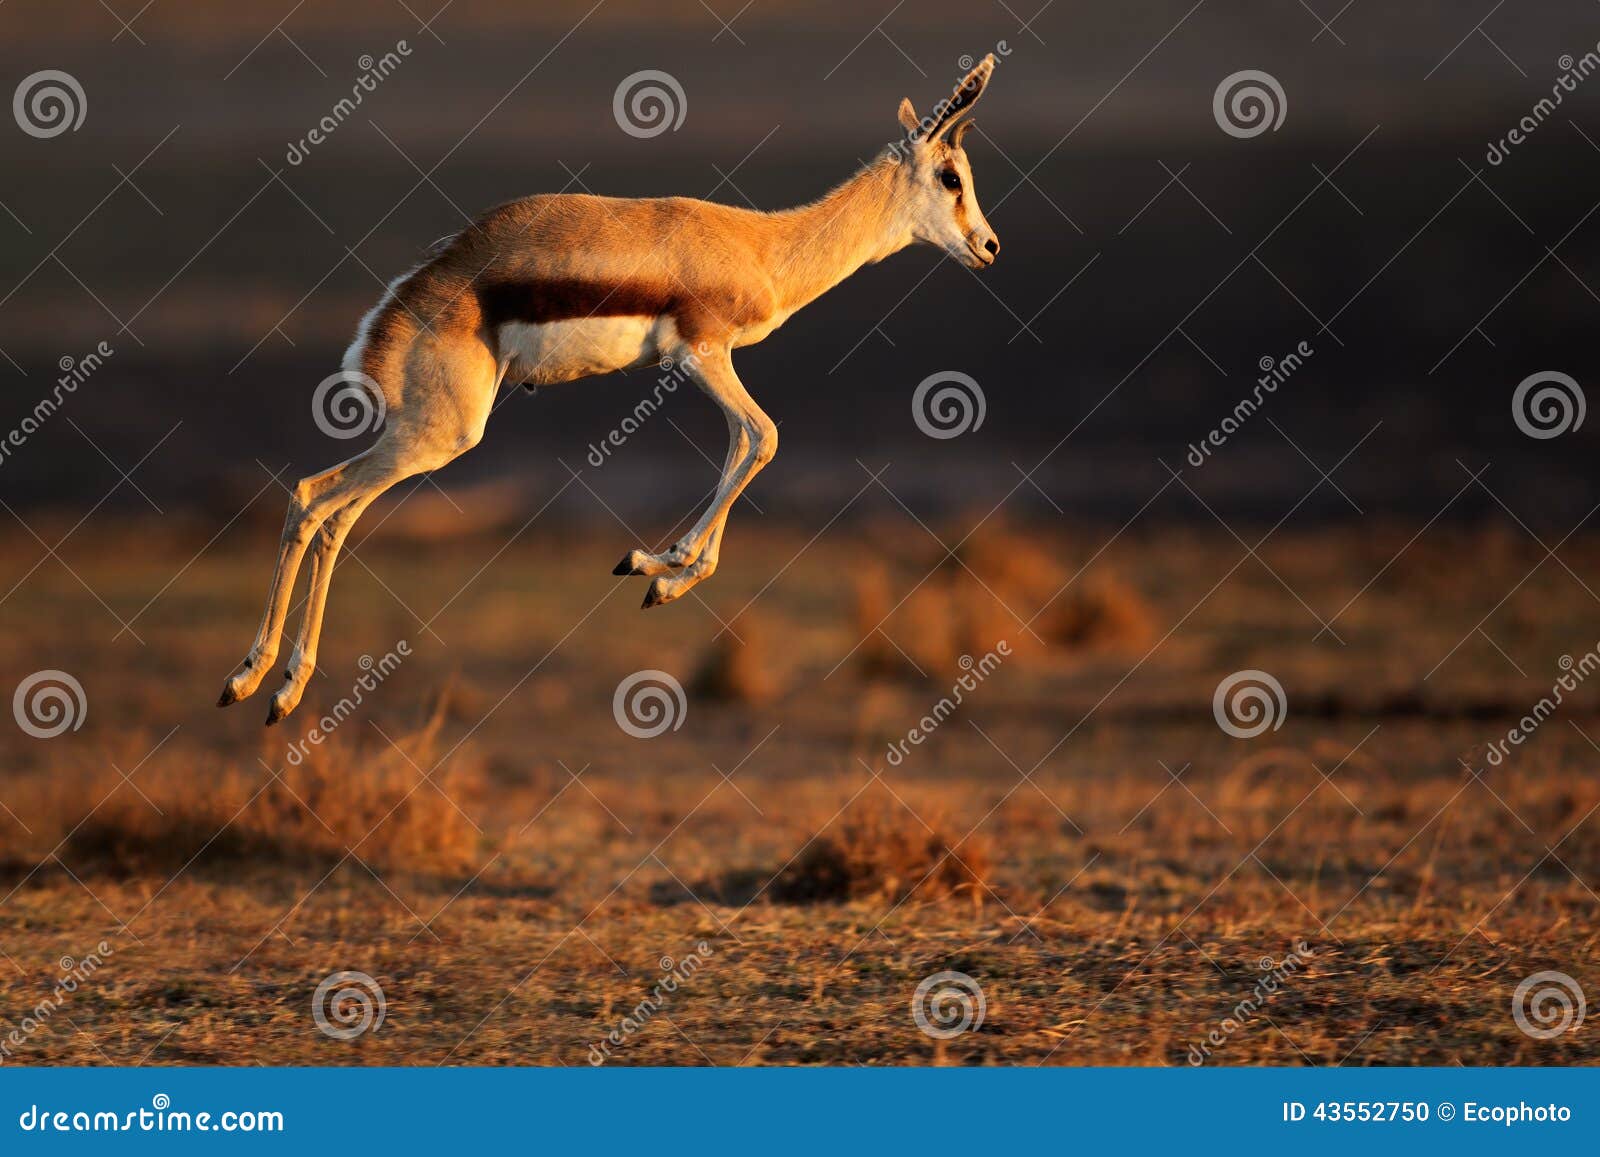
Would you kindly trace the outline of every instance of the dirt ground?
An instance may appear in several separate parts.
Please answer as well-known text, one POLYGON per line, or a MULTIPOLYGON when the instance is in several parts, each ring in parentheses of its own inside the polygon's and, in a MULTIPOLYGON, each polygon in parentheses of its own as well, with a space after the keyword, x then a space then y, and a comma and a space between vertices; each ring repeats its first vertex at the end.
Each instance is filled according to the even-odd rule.
MULTIPOLYGON (((225 532, 199 518, 71 533, 71 517, 12 526, 0 550, 0 652, 7 693, 37 670, 68 672, 84 689, 72 730, 38 739, 5 721, 0 797, 0 1052, 5 1064, 302 1064, 1575 1064, 1600 1060, 1593 1023, 1543 1039, 1520 1028, 1559 1021, 1559 1003, 1516 993, 1524 978, 1551 971, 1600 993, 1595 915, 1600 904, 1600 686, 1578 682, 1600 637, 1600 538, 1575 536, 1552 554, 1522 531, 1409 526, 1274 533, 1256 554, 1224 529, 1014 527, 963 538, 978 516, 933 526, 843 520, 820 533, 744 517, 714 578, 671 607, 640 613, 644 581, 609 576, 628 535, 516 526, 458 539, 398 516, 340 564, 315 680, 297 713, 265 730, 266 692, 222 712, 211 704, 254 632, 277 529, 266 499, 225 532), (1219 682, 1254 670, 1284 688, 1277 729, 1235 738, 1213 714, 1219 682), (663 671, 685 689, 653 701, 673 722, 650 739, 628 734, 613 711, 618 687, 637 671, 663 671), (1504 741, 1566 672, 1577 685, 1515 745, 1504 741)), ((661 718, 623 715, 637 732, 661 718)))

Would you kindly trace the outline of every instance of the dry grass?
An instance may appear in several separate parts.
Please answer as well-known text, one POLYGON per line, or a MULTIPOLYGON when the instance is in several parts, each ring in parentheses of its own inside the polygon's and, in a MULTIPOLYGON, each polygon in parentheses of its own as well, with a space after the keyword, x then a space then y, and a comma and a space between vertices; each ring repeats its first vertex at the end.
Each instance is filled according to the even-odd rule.
POLYGON ((376 865, 451 871, 476 863, 482 840, 466 810, 480 804, 484 786, 481 770, 468 755, 458 753, 425 780, 439 756, 440 712, 421 729, 388 742, 359 744, 354 736, 335 734, 322 744, 308 747, 302 763, 286 763, 277 775, 265 767, 196 767, 186 752, 156 759, 134 779, 123 780, 112 770, 32 782, 14 805, 24 808, 34 830, 31 848, 15 848, 9 860, 22 863, 55 850, 60 862, 79 874, 106 873, 115 876, 165 876, 184 868, 243 863, 294 866, 333 865, 350 853, 376 865))
MULTIPOLYGON (((1252 985, 1259 960, 1307 940, 1312 962, 1210 1064, 1535 1064, 1600 1062, 1600 1037, 1586 1030, 1536 1043, 1508 1015, 1517 981, 1547 968, 1599 987, 1600 712, 1591 680, 1500 766, 1483 755, 1600 633, 1591 597, 1533 543, 1432 529, 1403 552, 1416 530, 1274 537, 1264 559, 1315 610, 1341 613, 1336 642, 1265 567, 1241 566, 1231 537, 1127 533, 1056 596, 1107 538, 1010 532, 1023 546, 985 542, 936 575, 922 530, 790 534, 752 526, 741 559, 676 607, 640 616, 632 586, 607 587, 614 537, 357 547, 365 567, 341 567, 317 677, 300 712, 278 729, 210 704, 252 626, 274 529, 215 545, 138 620, 144 646, 126 639, 85 590, 29 571, 38 544, 0 543, 0 582, 12 585, 0 658, 13 672, 55 666, 81 675, 91 704, 84 729, 54 740, 0 739, 0 945, 0 1026, 32 1007, 61 959, 106 938, 116 953, 60 1020, 27 1043, 32 1063, 586 1063, 588 1048, 671 957, 707 942, 709 965, 611 1063, 1121 1063, 1178 1065, 1252 985), (755 598, 760 616, 746 649, 780 692, 754 704, 673 667, 755 598), (316 983, 343 968, 370 973, 389 1000, 385 1029, 346 1044, 321 1035, 308 1015, 316 983), (987 994, 988 1020, 937 1053, 907 1011, 919 980, 946 969, 968 973, 987 994), (622 733, 611 716, 612 692, 629 671, 668 667, 691 688, 684 725, 648 741, 622 733), (1269 669, 1288 690, 1284 727, 1253 741, 1230 738, 1211 719, 1211 695, 1222 673, 1269 669), (1017 650, 901 761, 885 757, 951 688, 958 656, 985 615, 1017 650), (403 636, 415 652, 328 742, 290 766, 287 749, 348 688, 360 654, 384 652, 403 636), (863 679, 856 644, 885 615, 880 673, 863 679), (1126 655, 1143 619, 1169 639, 1126 655), (871 557, 886 560, 878 579, 850 580, 871 557), (1139 613, 1119 611, 1117 591, 1137 592, 1139 613), (1077 607, 1075 591, 1112 591, 1077 607)), ((62 549, 65 561, 113 607, 139 609, 206 543, 162 525, 122 540, 81 530, 62 549)), ((1600 538, 1574 536, 1561 550, 1575 573, 1600 572, 1600 538)))

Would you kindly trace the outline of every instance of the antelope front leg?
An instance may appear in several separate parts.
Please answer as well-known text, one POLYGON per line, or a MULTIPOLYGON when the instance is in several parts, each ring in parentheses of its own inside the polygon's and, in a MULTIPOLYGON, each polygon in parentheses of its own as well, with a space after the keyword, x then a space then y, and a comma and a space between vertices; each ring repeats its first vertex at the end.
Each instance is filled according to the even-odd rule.
POLYGON ((692 374, 699 385, 722 409, 729 423, 730 441, 723 473, 712 502, 693 529, 662 555, 649 555, 639 551, 632 552, 617 569, 617 573, 661 574, 666 570, 687 567, 681 575, 654 579, 642 604, 645 609, 672 601, 714 571, 722 529, 732 504, 758 471, 771 461, 777 449, 777 427, 748 394, 733 369, 728 351, 724 348, 693 362, 692 374))
MULTIPOLYGON (((700 543, 695 540, 696 525, 665 552, 652 553, 637 549, 630 552, 613 570, 613 574, 620 576, 654 576, 685 568, 691 568, 700 561, 710 536, 700 543)), ((715 496, 735 466, 749 452, 749 439, 744 426, 730 413, 726 415, 729 429, 729 441, 715 496)), ((700 577, 707 577, 715 567, 714 559, 700 577)))
POLYGON ((632 550, 617 564, 612 573, 618 576, 655 576, 688 567, 695 563, 703 552, 694 540, 692 532, 677 540, 666 552, 652 553, 639 549, 632 550))
POLYGON ((717 568, 725 525, 725 520, 713 527, 703 548, 693 562, 672 575, 658 578, 650 585, 643 606, 647 608, 675 600, 701 581, 711 576, 717 568))

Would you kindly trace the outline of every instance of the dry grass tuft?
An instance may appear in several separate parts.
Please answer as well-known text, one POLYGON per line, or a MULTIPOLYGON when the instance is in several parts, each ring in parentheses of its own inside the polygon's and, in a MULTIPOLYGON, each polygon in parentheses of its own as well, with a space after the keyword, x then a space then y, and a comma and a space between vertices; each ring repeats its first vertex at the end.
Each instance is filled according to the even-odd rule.
POLYGON ((858 650, 858 668, 869 678, 905 678, 916 674, 941 675, 955 669, 961 655, 982 656, 1004 639, 1018 655, 1067 657, 1090 653, 1119 653, 1144 649, 1154 640, 1156 617, 1142 593, 1116 575, 1103 571, 1068 582, 1072 573, 1059 552, 1051 550, 1039 537, 987 524, 974 532, 931 578, 912 589, 898 604, 892 594, 890 572, 881 567, 864 570, 855 577, 856 630, 866 640, 858 650))
POLYGON ((846 820, 810 844, 802 855, 780 875, 771 890, 775 901, 797 904, 823 903, 872 898, 930 901, 966 894, 979 901, 990 865, 986 845, 974 835, 958 842, 938 816, 925 823, 896 802, 861 802, 846 820))
POLYGON ((945 564, 945 569, 953 575, 975 576, 998 593, 1007 593, 1033 601, 1028 614, 1058 589, 1068 573, 1061 556, 1042 545, 1039 536, 1017 531, 996 520, 983 524, 968 537, 945 564))
POLYGON ((1155 638, 1155 617, 1148 603, 1138 591, 1115 576, 1103 576, 1097 579, 1075 584, 1039 616, 1034 628, 1049 642, 1079 651, 1112 651, 1135 650, 1147 647, 1155 638))
POLYGON ((771 655, 766 629, 759 619, 746 614, 735 620, 717 641, 712 644, 691 682, 691 691, 696 697, 723 703, 758 704, 771 700, 778 693, 779 683, 771 665, 771 655))
POLYGON ((902 600, 893 598, 890 571, 881 565, 866 565, 853 574, 856 634, 863 641, 856 654, 857 669, 868 679, 914 679, 952 668, 958 659, 956 615, 948 583, 927 581, 902 600))
POLYGON ((856 636, 862 640, 856 652, 856 666, 864 677, 871 679, 900 677, 909 669, 909 665, 879 628, 891 614, 893 605, 887 568, 875 560, 868 560, 852 573, 853 605, 856 636))
POLYGON ((117 875, 170 874, 190 864, 254 862, 332 864, 351 850, 366 863, 445 871, 472 866, 481 836, 461 809, 476 805, 485 783, 481 765, 456 755, 424 784, 422 775, 437 762, 437 735, 442 714, 438 713, 424 728, 391 744, 358 746, 354 737, 338 735, 308 750, 302 764, 285 766, 278 777, 234 767, 212 775, 179 757, 144 769, 132 780, 138 791, 111 776, 53 782, 44 788, 49 807, 35 809, 64 840, 59 857, 76 872, 97 871, 117 875))
POLYGON ((964 635, 969 652, 988 650, 997 638, 1008 637, 1014 646, 1025 651, 1028 638, 1017 618, 1032 619, 1032 630, 1054 648, 1069 652, 1118 652, 1146 647, 1155 638, 1155 616, 1144 596, 1117 575, 1103 571, 1071 580, 1072 572, 1059 553, 1048 550, 1036 538, 1001 527, 982 528, 957 552, 961 565, 951 561, 954 582, 966 587, 958 601, 968 609, 964 635))

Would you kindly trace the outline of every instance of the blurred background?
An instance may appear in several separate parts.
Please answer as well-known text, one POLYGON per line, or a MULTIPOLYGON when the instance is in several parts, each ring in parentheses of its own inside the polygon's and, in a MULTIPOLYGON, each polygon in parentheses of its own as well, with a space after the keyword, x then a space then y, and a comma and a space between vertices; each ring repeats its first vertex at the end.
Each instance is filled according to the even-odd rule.
MULTIPOLYGON (((959 505, 1120 521, 1141 510, 1187 455, 1254 385, 1258 364, 1307 342, 1316 352, 1257 418, 1185 481, 1221 517, 1273 523, 1361 443, 1294 518, 1348 520, 1362 511, 1432 518, 1483 464, 1522 517, 1566 530, 1595 502, 1589 427, 1550 441, 1526 438, 1511 420, 1511 392, 1530 373, 1557 369, 1583 379, 1600 286, 1600 84, 1580 82, 1498 166, 1485 157, 1597 40, 1593 4, 1373 4, 968 2, 860 3, 410 0, 212 4, 11 0, 0 12, 7 92, 43 67, 71 73, 87 98, 82 126, 49 139, 0 132, 0 426, 14 428, 53 387, 60 363, 108 342, 115 352, 66 409, 0 465, 0 494, 15 507, 106 502, 104 509, 205 507, 228 516, 283 466, 295 478, 349 454, 310 421, 310 399, 385 283, 482 208, 523 194, 564 189, 623 195, 686 194, 774 209, 817 197, 893 137, 900 96, 924 110, 949 92, 970 57, 1003 54, 970 147, 980 199, 1005 248, 982 278, 919 248, 863 272, 738 359, 744 380, 783 429, 783 453, 751 492, 768 512, 835 510, 886 462, 897 493, 928 515, 959 505), (914 387, 944 369, 971 374, 987 398, 983 426, 949 442, 923 437, 911 416, 914 387), (1286 95, 1281 126, 1244 140, 1220 130, 1212 100, 1221 79, 1246 68, 1270 72, 1286 95), (612 98, 622 80, 645 68, 670 72, 685 93, 682 126, 643 140, 619 129, 612 98), (320 145, 303 140, 388 52, 399 62, 320 145)), ((503 478, 542 504, 653 384, 638 372, 509 399, 480 447, 440 476, 445 488, 503 478)), ((720 416, 691 390, 584 481, 626 518, 680 514, 711 486, 724 439, 720 416)), ((1211 522, 1197 498, 1171 486, 1145 517, 1211 522)), ((1469 520, 1496 509, 1488 494, 1470 485, 1444 517, 1469 520)), ((592 518, 594 498, 573 486, 551 506, 551 517, 592 518)), ((893 504, 874 492, 852 514, 893 504)))

